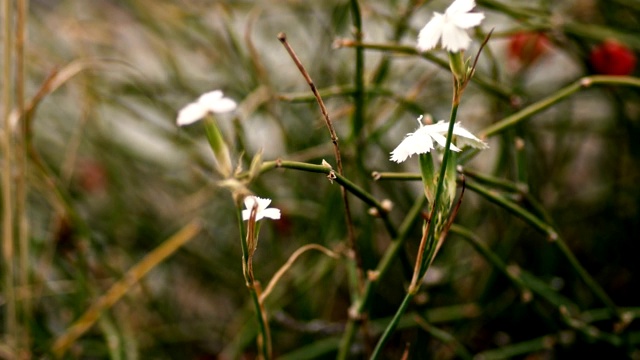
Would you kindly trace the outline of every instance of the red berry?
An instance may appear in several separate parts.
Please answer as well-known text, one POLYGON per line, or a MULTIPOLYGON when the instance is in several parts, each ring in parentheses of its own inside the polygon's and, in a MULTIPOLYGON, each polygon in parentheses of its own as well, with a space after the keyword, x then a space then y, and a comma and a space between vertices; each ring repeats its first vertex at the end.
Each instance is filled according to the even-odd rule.
POLYGON ((624 45, 613 40, 606 40, 606 41, 593 49, 590 55, 590 61, 592 68, 595 73, 607 75, 615 75, 619 76, 630 75, 634 70, 636 63, 636 56, 631 50, 624 45))
POLYGON ((526 32, 524 31, 516 33, 509 38, 508 51, 508 56, 512 59, 519 61, 522 65, 526 66, 530 65, 546 52, 549 47, 549 40, 543 33, 531 32, 526 32))

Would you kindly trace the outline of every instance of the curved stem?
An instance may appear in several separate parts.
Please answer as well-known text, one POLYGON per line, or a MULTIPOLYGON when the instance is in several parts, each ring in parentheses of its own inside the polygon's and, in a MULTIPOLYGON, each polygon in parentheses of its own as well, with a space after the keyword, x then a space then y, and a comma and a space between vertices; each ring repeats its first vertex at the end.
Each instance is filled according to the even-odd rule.
POLYGON ((260 294, 259 299, 261 304, 264 304, 265 299, 269 296, 275 286, 282 277, 292 266, 295 261, 303 254, 308 251, 312 250, 316 250, 321 252, 328 256, 336 259, 339 258, 339 255, 328 249, 320 245, 316 244, 308 244, 298 249, 291 255, 287 261, 273 276, 271 280, 263 292, 260 294))

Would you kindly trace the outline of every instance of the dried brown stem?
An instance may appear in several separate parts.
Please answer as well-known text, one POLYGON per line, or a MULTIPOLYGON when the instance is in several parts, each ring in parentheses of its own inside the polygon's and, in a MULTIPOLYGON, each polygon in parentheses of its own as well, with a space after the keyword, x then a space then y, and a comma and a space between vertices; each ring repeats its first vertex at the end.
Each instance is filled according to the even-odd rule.
MULTIPOLYGON (((313 81, 298 57, 286 39, 286 34, 282 32, 278 34, 278 38, 285 48, 310 87, 317 101, 330 134, 331 140, 333 144, 337 170, 339 175, 344 175, 343 170, 341 157, 338 142, 338 138, 327 110, 325 105, 313 81)), ((345 208, 345 212, 348 234, 348 244, 353 253, 354 258, 356 262, 357 267, 358 289, 360 293, 363 290, 364 282, 364 277, 362 269, 362 262, 357 248, 347 193, 345 188, 341 186, 341 192, 345 208)))

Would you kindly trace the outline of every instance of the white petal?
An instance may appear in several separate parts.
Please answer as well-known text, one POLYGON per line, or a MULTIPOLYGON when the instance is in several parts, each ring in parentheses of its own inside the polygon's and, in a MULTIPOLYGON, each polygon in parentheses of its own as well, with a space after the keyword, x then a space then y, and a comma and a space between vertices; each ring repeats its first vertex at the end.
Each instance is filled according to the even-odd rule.
POLYGON ((417 46, 418 50, 422 51, 426 51, 434 48, 437 44, 439 40, 442 35, 442 31, 445 20, 443 15, 436 12, 433 17, 423 28, 419 33, 418 38, 418 42, 417 46))
POLYGON ((485 17, 484 13, 465 13, 463 14, 459 14, 453 17, 452 18, 452 22, 458 27, 464 29, 468 29, 479 25, 485 17))
POLYGON ((453 134, 471 139, 474 139, 480 141, 473 134, 463 127, 458 123, 456 123, 453 130, 453 134))
POLYGON ((260 212, 264 210, 268 207, 271 202, 271 199, 255 197, 258 203, 258 211, 260 212))
POLYGON ((460 136, 457 141, 460 147, 467 146, 467 145, 476 148, 481 149, 485 149, 489 147, 485 142, 481 140, 458 124, 454 128, 454 135, 460 136))
POLYGON ((476 138, 477 139, 470 139, 462 137, 458 138, 457 142, 460 147, 469 146, 479 149, 485 149, 489 148, 488 144, 481 140, 476 138))
POLYGON ((246 196, 243 201, 246 209, 251 210, 256 202, 257 202, 257 197, 253 196, 246 196))
POLYGON ((246 209, 251 210, 256 202, 258 205, 258 211, 260 211, 266 208, 270 204, 271 200, 270 199, 255 197, 257 196, 246 196, 243 201, 246 209))
POLYGON ((446 13, 447 15, 451 15, 459 13, 465 13, 471 11, 475 6, 475 1, 473 0, 456 0, 447 8, 446 13))
MULTIPOLYGON (((246 209, 242 211, 242 216, 245 221, 249 219, 250 217, 251 212, 255 203, 256 203, 258 198, 254 196, 246 196, 243 201, 246 209)), ((257 212, 261 211, 260 210, 260 205, 258 201, 258 207, 257 212)))
POLYGON ((422 154, 427 153, 434 148, 433 141, 431 135, 426 126, 423 126, 414 133, 411 140, 410 144, 412 149, 413 149, 413 153, 418 154, 422 154))
POLYGON ((461 50, 466 50, 471 42, 471 39, 465 30, 460 29, 451 23, 447 23, 443 29, 442 38, 442 44, 445 49, 452 52, 457 52, 461 50))
POLYGON ((236 102, 229 98, 223 97, 223 92, 219 90, 215 90, 202 95, 198 98, 197 102, 213 113, 222 113, 226 112, 233 111, 237 106, 236 102))
POLYGON ((408 145, 407 147, 406 139, 405 139, 390 153, 391 155, 390 160, 399 163, 404 162, 407 158, 411 156, 411 154, 408 145))
POLYGON ((280 219, 280 210, 275 208, 267 208, 271 202, 271 199, 264 198, 260 198, 255 196, 246 196, 243 201, 246 209, 242 211, 242 217, 244 221, 249 220, 254 205, 257 203, 256 221, 266 217, 273 219, 280 219))
POLYGON ((205 105, 208 109, 210 111, 214 113, 222 113, 229 112, 235 110, 237 106, 236 102, 231 99, 227 98, 223 98, 221 99, 220 99, 215 102, 209 103, 205 105))
MULTIPOLYGON (((433 138, 440 146, 444 148, 446 145, 446 137, 438 133, 433 133, 432 136, 433 138)), ((450 149, 453 151, 457 152, 462 151, 452 143, 450 145, 450 149)))
POLYGON ((422 127, 414 133, 408 134, 405 138, 391 153, 390 160, 399 163, 405 161, 406 159, 414 154, 423 154, 428 152, 433 149, 433 142, 429 133, 424 131, 424 127, 422 127))
POLYGON ((435 124, 426 125, 423 127, 428 128, 429 132, 435 132, 443 134, 444 133, 445 134, 448 132, 449 122, 444 122, 442 119, 435 124))
POLYGON ((204 104, 211 103, 213 103, 223 98, 223 92, 219 90, 216 90, 202 94, 198 99, 197 102, 204 104))
POLYGON ((281 215, 281 213, 279 209, 275 208, 269 208, 260 212, 260 218, 261 218, 265 217, 277 220, 280 219, 281 215))
POLYGON ((390 160, 395 162, 400 163, 404 161, 414 153, 412 147, 411 142, 412 142, 411 138, 412 134, 410 134, 390 153, 391 155, 390 160))
POLYGON ((207 114, 208 110, 207 108, 203 106, 199 103, 190 103, 179 111, 177 119, 177 125, 182 126, 190 124, 195 122, 203 118, 207 114))

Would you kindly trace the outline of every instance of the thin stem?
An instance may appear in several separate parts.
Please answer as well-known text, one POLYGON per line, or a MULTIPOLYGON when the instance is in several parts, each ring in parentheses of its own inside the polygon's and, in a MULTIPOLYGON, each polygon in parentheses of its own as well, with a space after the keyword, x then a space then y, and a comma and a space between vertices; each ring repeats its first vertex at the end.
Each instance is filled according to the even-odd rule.
MULTIPOLYGON (((376 360, 380 355, 382 349, 397 326, 400 319, 406 310, 410 301, 417 292, 420 285, 420 280, 425 274, 435 252, 434 240, 435 234, 435 224, 429 223, 423 233, 416 261, 416 269, 418 270, 414 275, 403 302, 396 312, 392 320, 379 340, 370 360, 376 360)), ((442 162, 433 203, 431 204, 431 209, 429 219, 430 222, 435 218, 436 212, 439 207, 440 198, 443 191, 445 174, 451 151, 450 148, 459 102, 461 89, 458 88, 458 84, 454 79, 454 99, 452 106, 449 122, 449 126, 444 149, 444 154, 442 162)))
POLYGON ((513 202, 479 185, 469 183, 467 187, 471 190, 486 198, 488 200, 497 204, 513 213, 547 236, 549 241, 555 244, 566 258, 579 276, 589 288, 609 310, 613 316, 620 317, 620 312, 615 304, 602 288, 580 263, 575 256, 552 226, 546 223, 530 212, 513 202))
POLYGON ((520 277, 512 271, 509 271, 509 267, 493 252, 484 244, 481 242, 473 232, 463 227, 454 224, 450 229, 451 233, 458 235, 466 241, 491 264, 516 285, 516 286, 521 292, 521 298, 526 300, 531 298, 531 292, 520 277))
POLYGON ((426 331, 430 334, 435 338, 445 343, 453 346, 457 355, 461 358, 465 360, 472 360, 473 356, 454 336, 449 333, 445 331, 435 327, 428 323, 423 317, 419 315, 415 315, 414 320, 422 329, 426 331))
POLYGON ((359 302, 354 304, 341 341, 338 354, 337 359, 342 360, 347 360, 351 344, 355 335, 355 324, 368 307, 374 293, 376 286, 387 273, 403 247, 406 240, 411 229, 421 216, 423 208, 426 202, 425 196, 420 196, 408 213, 401 225, 397 236, 385 252, 376 269, 373 273, 375 276, 368 278, 365 284, 365 289, 359 302))
MULTIPOLYGON (((549 240, 555 244, 567 259, 576 272, 589 288, 600 300, 607 308, 611 314, 617 317, 620 316, 620 312, 615 304, 602 288, 584 268, 552 226, 532 213, 526 210, 516 203, 480 185, 468 182, 466 187, 484 197, 488 200, 506 209, 526 222, 533 227, 547 236, 549 240)), ((415 173, 397 174, 397 176, 391 173, 377 173, 378 179, 419 180, 421 175, 415 173)), ((543 212, 539 215, 545 219, 549 218, 548 214, 543 212)), ((516 190, 518 186, 509 186, 512 190, 516 190)), ((543 210, 538 206, 535 210, 539 212, 543 210)), ((508 184, 499 184, 505 186, 508 184)))
POLYGON ((232 167, 231 159, 228 146, 224 140, 224 137, 221 133, 213 117, 209 113, 205 120, 205 129, 208 141, 215 157, 219 172, 226 178, 231 175, 232 167))
POLYGON ((530 105, 523 109, 501 120, 482 131, 480 137, 484 138, 492 136, 507 129, 561 101, 579 91, 590 87, 594 85, 614 85, 640 87, 640 78, 619 76, 590 76, 583 78, 564 88, 559 90, 555 93, 548 97, 530 105))
POLYGON ((270 294, 275 287, 278 282, 284 275, 293 265, 296 260, 307 251, 314 250, 320 251, 326 255, 335 259, 339 259, 339 255, 332 251, 320 245, 316 244, 308 244, 303 246, 298 249, 291 255, 287 261, 273 276, 271 280, 267 286, 264 290, 260 295, 259 299, 261 304, 264 305, 264 301, 270 294))
MULTIPOLYGON (((443 69, 450 71, 449 62, 446 60, 439 58, 428 52, 419 52, 414 46, 406 46, 394 44, 368 43, 363 42, 359 43, 352 40, 343 39, 335 41, 335 45, 339 47, 361 47, 365 49, 387 52, 394 52, 412 55, 418 55, 434 63, 443 69)), ((489 78, 481 74, 476 74, 470 79, 472 81, 485 90, 502 99, 509 101, 513 95, 509 89, 496 83, 489 78)))
POLYGON ((417 173, 406 173, 384 172, 378 172, 376 171, 372 173, 372 176, 375 181, 384 180, 390 180, 411 181, 422 180, 421 174, 417 173))
POLYGON ((249 291, 252 302, 254 306, 260 331, 259 346, 262 356, 266 360, 271 359, 272 355, 271 344, 271 337, 268 322, 268 318, 265 310, 260 300, 259 286, 254 277, 252 260, 256 245, 257 235, 256 217, 258 206, 257 201, 252 208, 245 232, 244 222, 242 215, 243 198, 238 197, 237 206, 237 216, 240 229, 243 266, 243 273, 246 285, 249 291))
MULTIPOLYGON (((364 73, 364 49, 360 47, 355 49, 355 70, 354 81, 355 85, 354 98, 354 108, 351 139, 357 139, 356 144, 360 142, 358 139, 362 139, 362 130, 364 125, 365 109, 365 100, 364 96, 365 92, 364 73)), ((362 22, 360 8, 357 0, 350 0, 352 18, 354 27, 354 37, 356 42, 361 42, 363 37, 362 28, 362 22)))
MULTIPOLYGON (((449 127, 446 139, 443 158, 436 188, 434 200, 431 209, 429 218, 431 221, 435 218, 435 214, 439 205, 444 186, 444 181, 447 165, 451 156, 452 151, 450 148, 453 135, 453 129, 454 127, 461 95, 454 79, 454 100, 452 106, 449 122, 449 127)), ((435 232, 435 226, 429 226, 428 231, 429 233, 424 241, 429 241, 429 239, 433 239, 435 232)), ((419 276, 422 277, 427 269, 421 269, 419 276)), ((428 258, 424 260, 431 261, 428 258)), ((413 290, 417 292, 417 289, 413 290)))
POLYGON ((2 237, 3 267, 4 267, 3 288, 6 301, 4 318, 5 322, 5 340, 11 352, 16 351, 15 347, 17 331, 16 302, 14 284, 15 271, 14 264, 14 202, 13 181, 12 177, 14 157, 14 147, 12 135, 12 125, 10 119, 10 114, 12 106, 11 88, 12 80, 12 56, 13 52, 12 41, 12 10, 11 1, 5 0, 2 4, 0 20, 2 20, 3 57, 2 64, 2 90, 0 104, 3 119, 2 148, 3 157, 2 166, 2 210, 3 214, 2 223, 3 230, 2 237))
MULTIPOLYGON (((23 117, 21 116, 18 146, 19 153, 17 157, 18 171, 18 178, 16 182, 16 214, 18 218, 19 283, 22 288, 28 287, 30 280, 29 251, 29 222, 27 214, 27 197, 28 193, 27 172, 27 128, 23 117)), ((16 6, 16 42, 15 46, 16 70, 16 107, 19 114, 24 114, 25 104, 25 64, 26 28, 28 9, 28 0, 18 0, 16 6)), ((31 319, 32 309, 30 297, 28 296, 22 300, 20 313, 21 321, 24 325, 19 347, 28 351, 31 347, 28 323, 31 319)))
POLYGON ((330 180, 336 182, 349 192, 360 199, 367 204, 377 209, 380 217, 382 219, 386 229, 392 238, 397 236, 397 232, 390 220, 388 216, 388 210, 383 207, 381 203, 370 194, 354 183, 342 175, 336 173, 329 167, 322 165, 315 165, 302 162, 279 160, 274 161, 267 161, 262 164, 261 172, 265 172, 277 168, 281 168, 292 169, 310 172, 326 174, 330 180))
MULTIPOLYGON (((300 60, 286 39, 286 34, 282 32, 278 34, 278 39, 283 45, 308 84, 316 99, 330 134, 331 140, 333 144, 338 175, 344 175, 341 156, 338 142, 338 138, 325 105, 313 81, 300 60)), ((357 285, 358 293, 362 291, 364 283, 364 276, 362 266, 362 260, 359 253, 356 241, 355 236, 347 192, 343 185, 340 190, 345 208, 345 215, 348 234, 348 244, 353 253, 354 258, 357 270, 357 285)))
POLYGON ((392 335, 400 321, 403 315, 406 311, 415 294, 411 292, 407 292, 402 302, 388 326, 386 328, 380 339, 376 345, 370 358, 370 360, 378 359, 381 355, 382 351, 387 339, 392 335))

